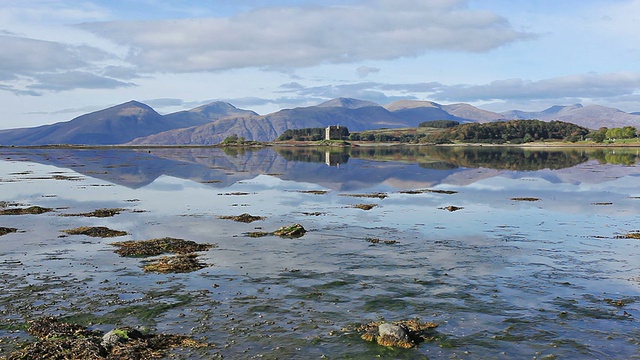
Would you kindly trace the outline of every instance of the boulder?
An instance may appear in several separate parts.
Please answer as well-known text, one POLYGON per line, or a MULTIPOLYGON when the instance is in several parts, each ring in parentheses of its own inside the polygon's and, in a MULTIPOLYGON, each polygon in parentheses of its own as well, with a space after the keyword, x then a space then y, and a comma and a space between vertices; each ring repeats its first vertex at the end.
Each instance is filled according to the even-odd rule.
POLYGON ((102 338, 101 344, 105 349, 109 349, 118 344, 126 342, 133 339, 139 339, 145 336, 139 331, 134 329, 126 328, 115 328, 104 334, 102 338))
POLYGON ((379 325, 378 329, 379 337, 389 336, 400 341, 410 341, 409 333, 407 329, 403 327, 398 325, 394 325, 390 323, 384 323, 379 325))

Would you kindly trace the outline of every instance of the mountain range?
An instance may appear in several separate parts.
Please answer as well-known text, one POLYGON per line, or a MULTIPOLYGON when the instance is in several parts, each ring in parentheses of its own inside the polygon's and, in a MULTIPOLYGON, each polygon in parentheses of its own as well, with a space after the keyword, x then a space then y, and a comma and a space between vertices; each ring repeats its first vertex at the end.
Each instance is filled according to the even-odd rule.
POLYGON ((443 105, 428 101, 401 100, 382 106, 372 102, 348 98, 338 98, 314 106, 286 109, 262 116, 251 110, 239 109, 228 103, 218 101, 189 110, 163 115, 143 103, 132 101, 80 116, 68 121, 31 128, 0 130, 0 145, 13 145, 18 146, 62 144, 98 145, 210 145, 219 143, 234 133, 248 140, 271 141, 288 129, 322 127, 336 124, 348 127, 351 132, 383 128, 417 127, 421 122, 433 120, 455 120, 461 122, 487 122, 517 119, 537 119, 545 121, 557 120, 569 122, 589 128, 633 126, 640 128, 640 113, 627 113, 617 109, 597 105, 583 106, 579 104, 567 106, 554 106, 539 112, 527 112, 516 110, 499 113, 483 110, 468 104, 443 105))

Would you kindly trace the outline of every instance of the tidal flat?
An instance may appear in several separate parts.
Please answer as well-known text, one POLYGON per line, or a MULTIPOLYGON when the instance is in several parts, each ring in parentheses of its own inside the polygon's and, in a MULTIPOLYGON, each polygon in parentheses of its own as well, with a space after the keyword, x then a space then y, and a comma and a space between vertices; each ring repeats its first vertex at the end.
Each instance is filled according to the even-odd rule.
POLYGON ((619 359, 640 357, 640 194, 640 158, 636 149, 529 149, 484 147, 349 148, 345 149, 283 148, 244 149, 192 148, 108 149, 0 148, 0 230, 0 287, 0 357, 9 357, 38 340, 28 331, 30 321, 51 317, 95 332, 124 328, 191 339, 199 346, 177 346, 164 355, 185 358, 281 359, 344 358, 444 359, 581 358, 619 359), (372 325, 386 322, 430 324, 410 348, 386 346, 370 341, 372 325), (115 243, 145 244, 152 239, 159 251, 121 256, 115 243), (277 229, 303 226, 301 236, 276 236, 277 229), (78 229, 111 230, 115 237, 93 236, 78 229), (182 253, 163 245, 166 239, 179 239, 182 253))

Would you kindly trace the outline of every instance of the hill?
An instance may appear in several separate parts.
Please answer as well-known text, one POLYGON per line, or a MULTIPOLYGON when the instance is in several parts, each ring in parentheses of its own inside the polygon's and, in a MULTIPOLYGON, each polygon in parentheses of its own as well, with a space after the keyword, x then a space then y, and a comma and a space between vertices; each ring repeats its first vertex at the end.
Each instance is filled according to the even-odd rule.
POLYGON ((207 123, 228 113, 239 113, 239 110, 232 106, 226 107, 216 103, 189 111, 163 116, 145 104, 135 101, 131 101, 102 110, 80 116, 69 121, 32 128, 0 131, 0 144, 7 145, 32 145, 65 144, 109 145, 126 143, 136 138, 146 136, 164 131, 207 123))
POLYGON ((480 109, 468 104, 457 104, 443 105, 428 101, 401 100, 382 106, 369 101, 347 98, 337 98, 314 106, 285 109, 261 116, 254 111, 239 109, 225 102, 216 102, 185 111, 162 115, 146 105, 136 101, 132 101, 102 110, 80 116, 69 121, 32 128, 0 130, 0 145, 34 145, 57 144, 105 145, 121 144, 142 145, 206 145, 217 144, 229 136, 236 134, 248 140, 271 141, 288 129, 324 127, 331 125, 342 125, 353 131, 360 131, 385 128, 389 129, 418 127, 420 123, 433 120, 453 120, 463 123, 476 122, 480 123, 518 119, 537 119, 545 121, 559 120, 589 128, 634 126, 640 129, 640 115, 626 113, 617 109, 594 105, 584 106, 578 104, 567 106, 554 106, 539 112, 528 112, 516 110, 500 113, 496 113, 480 109))
POLYGON ((505 118, 512 119, 537 119, 545 121, 557 120, 571 123, 592 129, 597 129, 601 127, 607 127, 612 128, 617 127, 632 126, 640 128, 640 114, 627 113, 617 109, 596 105, 583 106, 580 104, 566 106, 554 106, 539 112, 527 112, 515 110, 501 113, 505 118))
POLYGON ((340 98, 315 106, 281 110, 274 113, 262 116, 236 117, 220 119, 201 126, 165 132, 147 137, 136 139, 129 144, 136 145, 145 145, 158 144, 175 145, 198 144, 217 144, 229 136, 235 134, 248 140, 271 141, 288 129, 323 127, 339 124, 345 126, 354 131, 359 131, 373 128, 388 127, 405 127, 409 126, 403 119, 399 119, 382 107, 373 103, 352 99, 340 98))
MULTIPOLYGON (((399 128, 416 127, 422 122, 430 120, 448 119, 462 121, 470 121, 447 113, 439 104, 423 101, 399 101, 383 107, 372 102, 348 98, 337 98, 315 106, 281 110, 274 113, 262 116, 239 117, 222 119, 197 127, 169 131, 143 138, 136 139, 129 144, 136 145, 148 145, 157 144, 176 145, 199 144, 215 144, 234 134, 249 140, 266 141, 271 141, 288 129, 315 128, 338 124, 347 127, 351 131, 360 131, 383 128, 399 128)), ((495 118, 500 118, 499 114, 493 113, 495 118)), ((477 108, 478 113, 485 112, 477 108)))

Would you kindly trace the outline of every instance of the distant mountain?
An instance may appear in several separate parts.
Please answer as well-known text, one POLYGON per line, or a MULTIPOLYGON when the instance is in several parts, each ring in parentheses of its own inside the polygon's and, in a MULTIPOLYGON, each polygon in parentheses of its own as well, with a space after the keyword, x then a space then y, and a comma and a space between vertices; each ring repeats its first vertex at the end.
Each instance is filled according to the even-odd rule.
POLYGON ((365 107, 380 106, 374 102, 348 98, 336 98, 320 104, 316 107, 340 107, 352 109, 356 109, 365 107))
MULTIPOLYGON (((416 127, 423 121, 447 119, 467 122, 472 120, 450 114, 444 110, 442 105, 426 101, 398 101, 383 107, 372 102, 348 98, 337 98, 315 106, 287 109, 263 116, 246 116, 220 119, 204 125, 183 129, 172 130, 133 140, 130 145, 151 145, 155 144, 176 145, 201 144, 206 145, 219 143, 229 136, 235 134, 250 140, 267 141, 274 140, 287 129, 323 127, 334 125, 346 126, 350 131, 359 131, 382 128, 416 127)), ((502 115, 478 109, 466 104, 450 105, 451 111, 468 114, 476 113, 482 122, 488 119, 501 119, 502 115)))
POLYGON ((413 126, 418 126, 421 122, 433 120, 460 120, 460 119, 442 109, 441 105, 433 102, 425 101, 400 100, 386 105, 385 108, 392 113, 395 117, 404 119, 413 126))
POLYGON ((480 109, 468 104, 459 103, 461 104, 442 105, 428 101, 421 101, 401 100, 386 105, 385 108, 390 111, 396 116, 415 123, 434 120, 453 120, 461 122, 485 122, 505 120, 504 116, 500 114, 480 109))
POLYGON ((208 123, 204 125, 172 130, 162 132, 145 137, 141 137, 133 140, 128 145, 214 145, 219 143, 229 136, 235 134, 248 140, 275 139, 280 133, 262 116, 252 115, 247 117, 235 117, 225 118, 208 123))
POLYGON ((187 125, 183 127, 202 125, 226 117, 237 117, 258 115, 258 114, 250 110, 239 109, 229 103, 218 101, 186 111, 182 111, 165 115, 165 118, 187 125))
POLYGON ((480 109, 475 107, 468 104, 461 103, 459 104, 444 105, 440 107, 445 111, 463 121, 468 122, 480 122, 480 123, 497 121, 506 120, 504 116, 498 113, 480 109))
POLYGON ((572 123, 592 129, 597 129, 601 127, 615 127, 632 126, 640 128, 640 114, 627 113, 617 109, 596 105, 583 106, 580 104, 565 106, 553 106, 545 110, 538 112, 527 112, 515 110, 501 113, 505 118, 512 119, 537 119, 545 121, 558 120, 572 123))
POLYGON ((594 105, 584 106, 578 104, 567 106, 554 106, 539 112, 528 112, 516 110, 500 113, 483 110, 467 104, 442 105, 434 102, 406 100, 394 102, 385 106, 381 106, 372 102, 349 98, 337 98, 314 106, 286 109, 266 115, 260 115, 252 111, 239 109, 225 102, 216 102, 185 111, 161 115, 145 104, 133 101, 81 116, 69 121, 32 128, 0 130, 0 145, 31 145, 64 144, 105 145, 119 144, 142 145, 210 145, 219 143, 229 136, 236 134, 248 140, 269 141, 274 140, 286 130, 337 125, 347 126, 351 132, 383 128, 417 127, 421 122, 436 120, 453 120, 461 122, 486 122, 517 119, 538 119, 546 121, 557 120, 569 122, 589 128, 633 126, 640 128, 640 113, 629 114, 617 109, 594 105))
POLYGON ((109 145, 125 143, 137 138, 168 130, 207 123, 223 115, 226 111, 237 112, 237 108, 225 109, 219 104, 198 108, 191 111, 178 113, 167 116, 162 116, 148 106, 136 101, 132 101, 95 112, 80 116, 70 121, 32 128, 0 131, 0 144, 7 145, 32 145, 65 144, 109 145))
POLYGON ((246 139, 262 141, 269 141, 274 140, 287 129, 322 127, 336 124, 348 127, 352 131, 359 131, 384 127, 394 128, 412 126, 398 118, 382 107, 374 103, 354 99, 340 98, 315 106, 287 109, 263 116, 230 117, 214 121, 204 125, 183 129, 179 129, 133 140, 130 145, 150 145, 155 144, 176 145, 199 144, 217 144, 229 136, 235 134, 246 139))

